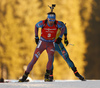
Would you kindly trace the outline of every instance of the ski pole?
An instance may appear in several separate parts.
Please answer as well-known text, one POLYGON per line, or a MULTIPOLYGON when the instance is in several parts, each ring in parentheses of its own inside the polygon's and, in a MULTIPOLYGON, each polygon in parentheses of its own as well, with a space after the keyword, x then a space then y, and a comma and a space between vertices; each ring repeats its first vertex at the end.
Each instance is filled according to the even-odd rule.
POLYGON ((70 45, 74 46, 74 44, 68 43, 70 45))

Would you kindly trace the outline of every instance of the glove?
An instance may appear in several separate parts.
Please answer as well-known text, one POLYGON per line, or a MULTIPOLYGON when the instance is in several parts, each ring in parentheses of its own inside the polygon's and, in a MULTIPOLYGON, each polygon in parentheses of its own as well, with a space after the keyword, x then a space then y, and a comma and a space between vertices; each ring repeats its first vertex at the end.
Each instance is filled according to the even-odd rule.
POLYGON ((64 40, 64 42, 66 45, 67 46, 69 42, 68 41, 66 37, 64 40))
POLYGON ((39 40, 38 36, 36 36, 35 39, 36 44, 38 44, 39 40))
POLYGON ((55 43, 60 44, 62 39, 59 37, 58 37, 55 43))

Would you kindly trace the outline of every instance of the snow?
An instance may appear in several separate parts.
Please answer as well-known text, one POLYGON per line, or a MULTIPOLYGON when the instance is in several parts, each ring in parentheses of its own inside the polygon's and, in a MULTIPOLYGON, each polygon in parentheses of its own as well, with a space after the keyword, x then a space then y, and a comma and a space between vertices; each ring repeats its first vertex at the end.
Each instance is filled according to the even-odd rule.
POLYGON ((9 80, 9 83, 0 83, 0 88, 100 88, 100 80, 89 80, 85 81, 75 80, 56 80, 53 82, 44 82, 44 80, 31 80, 30 82, 26 82, 18 83, 18 80, 9 80))

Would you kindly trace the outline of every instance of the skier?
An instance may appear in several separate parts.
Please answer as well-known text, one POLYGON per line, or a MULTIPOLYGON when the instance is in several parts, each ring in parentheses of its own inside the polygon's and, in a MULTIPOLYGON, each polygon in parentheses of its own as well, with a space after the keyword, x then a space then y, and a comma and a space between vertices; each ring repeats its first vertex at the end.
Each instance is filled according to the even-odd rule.
POLYGON ((0 83, 3 83, 4 82, 4 78, 0 78, 0 83))
MULTIPOLYGON (((79 72, 77 70, 73 62, 72 61, 69 57, 68 53, 61 41, 62 40, 62 35, 58 37, 57 41, 56 41, 56 43, 55 43, 55 51, 57 51, 64 59, 68 63, 69 67, 72 69, 73 72, 73 71, 76 77, 78 77, 80 80, 85 81, 84 77, 80 75, 79 72)), ((66 44, 66 47, 69 43, 67 39, 67 28, 65 27, 65 32, 64 32, 64 42, 66 44)), ((49 81, 49 74, 47 74, 47 73, 45 74, 46 76, 45 76, 45 79, 46 81, 49 81), (47 76, 48 75, 48 77, 47 76), (47 78, 46 77, 47 77, 47 78)), ((52 76, 53 76, 53 66, 52 66, 52 69, 51 70, 52 70, 52 76)), ((53 57, 54 58, 54 57, 53 57)), ((53 65, 53 64, 52 64, 53 65)), ((53 77, 52 78, 53 78, 53 77)), ((52 80, 53 80, 53 79, 52 80)))
POLYGON ((46 50, 48 54, 48 59, 50 60, 48 60, 46 72, 49 74, 50 74, 49 80, 52 81, 53 77, 52 79, 53 75, 52 77, 52 72, 51 68, 52 70, 53 59, 55 48, 54 43, 56 36, 56 32, 57 34, 58 29, 62 30, 60 34, 61 37, 65 30, 65 24, 63 22, 59 21, 56 20, 56 14, 54 12, 50 12, 49 11, 48 16, 46 20, 39 21, 35 26, 35 41, 37 45, 37 46, 34 53, 33 58, 29 64, 28 63, 27 69, 24 74, 22 78, 18 80, 20 81, 18 82, 23 82, 27 79, 28 75, 32 69, 34 65, 43 51, 46 49, 46 50), (41 36, 39 41, 38 33, 38 29, 41 28, 42 28, 41 32, 41 36))

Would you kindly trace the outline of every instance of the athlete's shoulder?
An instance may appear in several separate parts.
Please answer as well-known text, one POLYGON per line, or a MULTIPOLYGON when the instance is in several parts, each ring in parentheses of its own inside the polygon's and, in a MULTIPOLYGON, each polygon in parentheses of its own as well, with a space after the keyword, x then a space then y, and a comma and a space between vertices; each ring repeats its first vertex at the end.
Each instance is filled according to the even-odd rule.
POLYGON ((60 25, 64 25, 64 23, 62 21, 58 21, 59 26, 60 25))
POLYGON ((35 24, 39 24, 43 23, 43 20, 40 21, 35 24))
POLYGON ((57 24, 59 28, 64 26, 65 24, 61 21, 57 21, 57 24))
POLYGON ((44 23, 44 20, 42 20, 36 23, 36 27, 42 27, 44 23))

